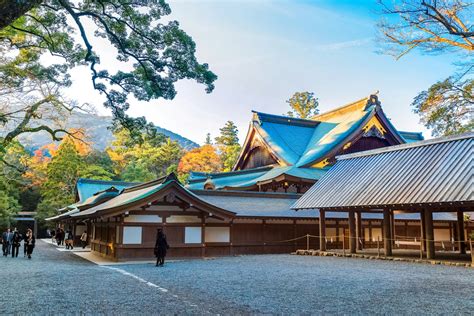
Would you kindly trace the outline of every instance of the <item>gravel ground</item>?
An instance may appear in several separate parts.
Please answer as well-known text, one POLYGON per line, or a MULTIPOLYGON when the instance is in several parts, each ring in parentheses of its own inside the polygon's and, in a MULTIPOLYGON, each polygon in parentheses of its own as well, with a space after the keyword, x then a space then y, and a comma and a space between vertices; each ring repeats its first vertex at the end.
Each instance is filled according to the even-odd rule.
POLYGON ((23 258, 14 259, 0 257, 0 273, 3 285, 0 297, 0 314, 11 313, 46 313, 129 314, 133 313, 192 314, 324 314, 474 314, 474 269, 393 262, 323 257, 268 255, 219 258, 214 260, 190 260, 167 263, 165 267, 157 268, 150 264, 117 265, 106 267, 100 267, 83 260, 71 253, 61 252, 39 241, 34 258, 30 261, 23 258))

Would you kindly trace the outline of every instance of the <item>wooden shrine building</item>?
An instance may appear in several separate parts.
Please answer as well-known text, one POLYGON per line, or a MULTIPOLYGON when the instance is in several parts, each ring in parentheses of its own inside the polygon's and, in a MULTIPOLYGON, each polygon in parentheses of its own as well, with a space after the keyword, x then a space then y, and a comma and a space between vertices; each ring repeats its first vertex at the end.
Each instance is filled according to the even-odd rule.
MULTIPOLYGON (((386 255, 391 255, 394 235, 390 218, 397 213, 418 213, 422 217, 418 238, 422 241, 428 259, 435 258, 435 244, 436 240, 433 227, 433 215, 441 213, 457 213, 456 241, 460 252, 466 253, 466 233, 471 234, 473 228, 465 225, 464 214, 474 211, 473 161, 474 133, 469 133, 464 135, 442 138, 345 155, 337 157, 337 162, 293 207, 297 211, 316 208, 320 210, 319 229, 322 238, 326 235, 325 218, 324 213, 328 211, 347 212, 349 221, 350 251, 356 253, 357 225, 356 216, 362 213, 383 213, 383 241, 386 255)), ((321 239, 320 249, 325 249, 324 238, 321 239)))
MULTIPOLYGON (((316 207, 296 212, 290 208, 316 183, 332 169, 338 155, 343 155, 423 140, 422 134, 397 131, 386 116, 376 95, 371 96, 309 119, 301 119, 254 112, 244 145, 233 171, 213 174, 193 172, 186 186, 180 183, 171 175, 143 184, 82 179, 77 182, 76 203, 64 208, 58 215, 49 219, 74 229, 77 237, 87 230, 92 251, 116 260, 152 258, 156 228, 164 228, 171 246, 169 256, 184 257, 269 253, 287 253, 306 246, 306 239, 296 239, 307 234, 319 236, 320 213, 316 207)), ((326 225, 327 242, 330 247, 339 248, 348 243, 342 236, 349 236, 351 219, 345 212, 321 212, 321 219, 326 225)), ((367 212, 358 218, 360 239, 365 247, 373 247, 382 235, 382 213, 367 212)), ((391 222, 397 232, 405 236, 419 236, 420 214, 395 212, 391 222)), ((452 240, 457 233, 456 216, 451 213, 434 213, 434 233, 437 239, 452 240)), ((311 248, 318 249, 320 240, 314 238, 310 240, 311 248)), ((335 197, 344 194, 338 191, 330 191, 335 197)))

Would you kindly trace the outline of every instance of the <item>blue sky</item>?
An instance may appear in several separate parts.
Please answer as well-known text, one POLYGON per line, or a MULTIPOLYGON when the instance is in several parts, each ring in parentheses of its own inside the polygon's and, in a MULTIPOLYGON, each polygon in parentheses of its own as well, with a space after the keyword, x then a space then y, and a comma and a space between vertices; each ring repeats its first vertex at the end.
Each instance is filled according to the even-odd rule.
MULTIPOLYGON (((377 54, 376 23, 379 18, 374 1, 262 1, 258 0, 250 1, 186 1, 175 0, 169 2, 173 11, 172 18, 180 21, 181 27, 196 41, 198 61, 208 63, 213 71, 219 76, 214 93, 206 94, 203 86, 191 81, 183 81, 177 84, 178 94, 173 101, 156 100, 149 102, 133 102, 129 113, 134 116, 143 116, 158 125, 178 133, 202 144, 208 131, 214 138, 227 120, 233 120, 239 128, 241 142, 245 138, 252 110, 276 114, 286 113, 289 108, 285 101, 296 91, 312 91, 319 99, 321 112, 364 97, 377 90, 384 110, 398 129, 408 131, 422 131, 425 137, 430 137, 430 132, 418 123, 418 117, 412 112, 410 107, 413 97, 436 81, 448 77, 454 70, 451 59, 447 56, 428 56, 412 53, 397 61, 391 56, 377 54)), ((71 95, 81 101, 87 101, 98 105, 100 114, 109 114, 99 107, 103 100, 90 87, 87 70, 76 71, 75 80, 71 95)), ((102 60, 106 60, 106 55, 102 54, 102 60)))

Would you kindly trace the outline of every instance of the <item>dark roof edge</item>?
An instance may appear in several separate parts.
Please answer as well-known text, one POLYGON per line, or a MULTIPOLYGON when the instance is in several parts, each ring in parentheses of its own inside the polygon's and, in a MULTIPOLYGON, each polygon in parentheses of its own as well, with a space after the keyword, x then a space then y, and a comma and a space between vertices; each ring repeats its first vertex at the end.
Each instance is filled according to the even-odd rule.
POLYGON ((350 154, 337 156, 336 159, 338 160, 342 160, 356 158, 373 155, 394 151, 407 149, 419 147, 432 145, 442 143, 455 141, 465 139, 474 138, 474 132, 469 132, 464 134, 459 135, 449 136, 421 141, 385 147, 372 150, 369 150, 350 154))
POLYGON ((264 113, 252 110, 252 113, 256 114, 258 117, 259 121, 264 121, 284 124, 289 125, 301 126, 306 127, 313 127, 317 126, 320 122, 316 120, 291 117, 287 116, 264 113))
POLYGON ((275 167, 274 165, 270 165, 266 166, 261 167, 248 169, 225 172, 215 173, 195 172, 192 173, 196 174, 202 174, 202 176, 206 178, 193 179, 189 179, 188 182, 191 183, 206 181, 207 177, 208 176, 212 177, 211 178, 211 179, 237 175, 239 175, 257 172, 261 172, 269 170, 275 167))
POLYGON ((228 196, 249 197, 280 198, 293 199, 299 199, 303 194, 292 193, 274 192, 261 192, 249 191, 227 190, 189 190, 199 196, 203 195, 212 196, 228 196))
POLYGON ((132 186, 142 184, 139 182, 130 182, 115 180, 99 180, 84 178, 79 178, 76 183, 90 183, 112 185, 110 186, 117 185, 128 185, 132 186))

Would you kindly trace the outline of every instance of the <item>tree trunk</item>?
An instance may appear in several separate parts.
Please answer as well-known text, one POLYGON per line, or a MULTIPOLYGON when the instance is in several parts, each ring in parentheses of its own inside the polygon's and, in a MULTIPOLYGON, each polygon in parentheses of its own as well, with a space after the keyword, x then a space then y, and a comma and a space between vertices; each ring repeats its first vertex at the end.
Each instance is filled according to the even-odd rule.
POLYGON ((0 29, 4 28, 23 15, 34 7, 44 1, 41 0, 0 0, 0 29))

